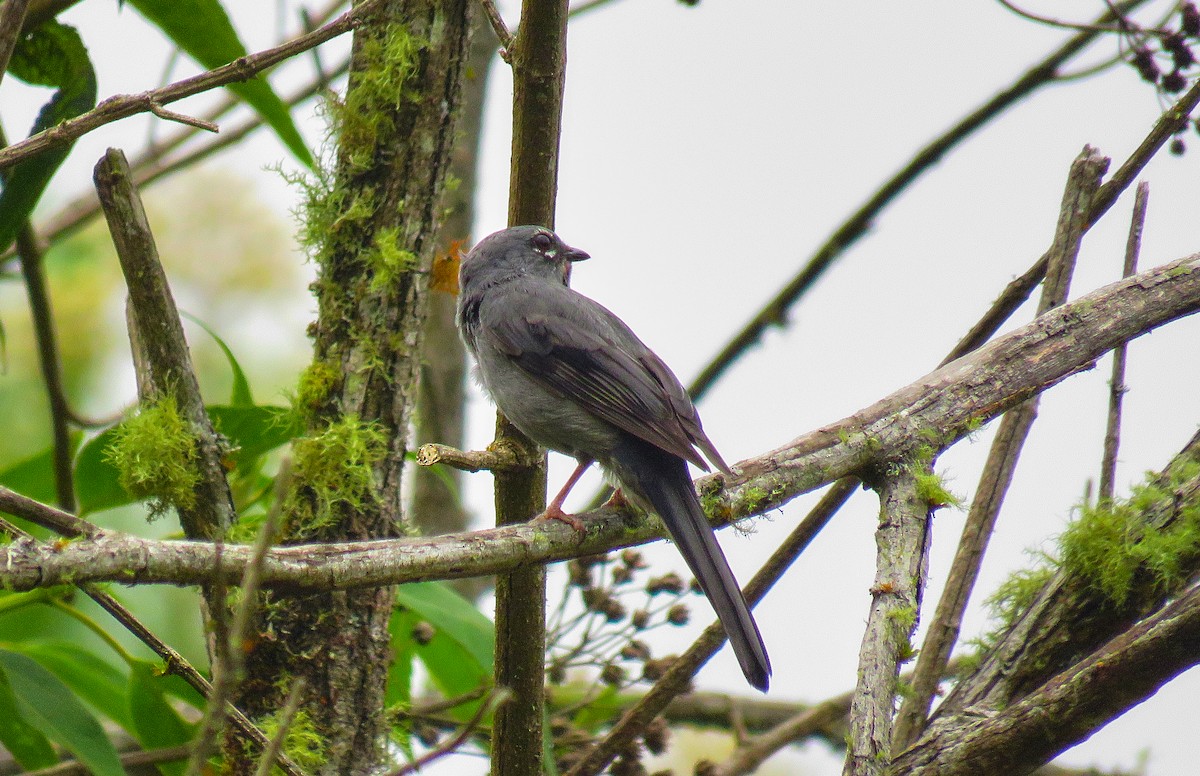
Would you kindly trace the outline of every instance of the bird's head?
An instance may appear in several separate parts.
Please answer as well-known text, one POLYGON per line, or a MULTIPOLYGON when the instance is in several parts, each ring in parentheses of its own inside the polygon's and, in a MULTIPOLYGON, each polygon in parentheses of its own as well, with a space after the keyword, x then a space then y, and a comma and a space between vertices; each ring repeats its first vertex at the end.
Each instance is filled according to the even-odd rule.
POLYGON ((542 226, 526 225, 501 230, 482 239, 463 259, 460 268, 460 288, 464 290, 474 287, 487 286, 520 276, 542 277, 566 284, 570 263, 589 258, 589 253, 567 246, 557 234, 542 226))

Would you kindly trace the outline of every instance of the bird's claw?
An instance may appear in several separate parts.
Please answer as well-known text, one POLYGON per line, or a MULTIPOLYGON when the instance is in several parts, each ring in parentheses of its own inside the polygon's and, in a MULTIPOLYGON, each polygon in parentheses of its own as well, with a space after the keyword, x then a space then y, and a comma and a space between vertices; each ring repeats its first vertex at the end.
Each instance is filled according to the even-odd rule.
POLYGON ((584 532, 585 528, 584 523, 575 515, 566 513, 559 507, 552 504, 543 512, 535 517, 533 522, 546 522, 552 520, 562 522, 568 525, 578 532, 584 532))

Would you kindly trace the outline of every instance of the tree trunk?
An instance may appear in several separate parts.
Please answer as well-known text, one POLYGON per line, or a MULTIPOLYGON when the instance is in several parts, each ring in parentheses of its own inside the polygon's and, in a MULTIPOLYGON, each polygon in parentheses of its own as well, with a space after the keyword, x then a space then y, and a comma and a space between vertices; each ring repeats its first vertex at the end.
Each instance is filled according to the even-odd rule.
MULTIPOLYGON (((450 164, 469 42, 468 3, 464 0, 393 0, 383 3, 355 33, 349 83, 344 103, 331 108, 337 140, 335 170, 310 188, 305 237, 320 269, 314 287, 319 306, 313 362, 301 381, 296 402, 307 423, 307 436, 295 443, 291 482, 283 513, 285 542, 356 540, 395 536, 405 530, 399 495, 421 357, 421 324, 426 311, 428 273, 436 247, 443 187, 450 164)), ((388 626, 394 598, 390 587, 292 597, 269 596, 257 639, 248 647, 246 679, 235 702, 256 720, 273 713, 296 680, 305 679, 302 721, 317 735, 316 773, 367 773, 386 760, 384 698, 390 655, 388 626)), ((231 770, 242 773, 237 754, 228 752, 231 770)))

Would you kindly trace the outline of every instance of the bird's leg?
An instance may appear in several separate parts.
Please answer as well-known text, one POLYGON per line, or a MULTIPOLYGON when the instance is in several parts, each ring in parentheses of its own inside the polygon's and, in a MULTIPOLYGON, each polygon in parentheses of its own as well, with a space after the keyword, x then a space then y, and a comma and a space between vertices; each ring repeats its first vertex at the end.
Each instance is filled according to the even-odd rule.
POLYGON ((601 506, 601 508, 611 508, 621 510, 630 505, 630 502, 620 487, 617 487, 610 496, 601 506))
POLYGON ((576 517, 563 511, 562 506, 570 492, 591 464, 592 459, 585 459, 579 461, 577 466, 558 493, 552 500, 544 511, 535 519, 539 521, 550 520, 556 520, 566 523, 578 531, 584 531, 584 524, 576 517))

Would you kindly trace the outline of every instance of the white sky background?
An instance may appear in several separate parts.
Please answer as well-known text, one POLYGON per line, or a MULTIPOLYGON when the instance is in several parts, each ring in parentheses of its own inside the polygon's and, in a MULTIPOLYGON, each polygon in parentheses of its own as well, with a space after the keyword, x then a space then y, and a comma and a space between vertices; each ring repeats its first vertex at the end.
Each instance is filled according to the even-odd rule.
MULTIPOLYGON (((992 2, 744 3, 708 0, 691 9, 666 0, 622 0, 571 23, 557 231, 594 258, 576 267, 572 285, 619 313, 687 382, 853 209, 920 146, 1011 81, 1068 35, 1019 20, 992 2)), ((796 308, 786 329, 774 330, 721 381, 700 406, 707 430, 729 462, 756 455, 867 405, 931 370, 1013 276, 1022 273, 1050 244, 1067 168, 1086 142, 1098 147, 1118 165, 1143 137, 1164 106, 1127 67, 1103 76, 1042 91, 959 148, 905 194, 796 308)), ((817 701, 852 688, 874 566, 875 496, 859 492, 755 612, 775 666, 771 698, 817 701)), ((1046 394, 976 590, 985 595, 1060 531, 1099 465, 1109 366, 1109 359, 1046 394)), ((1186 319, 1136 341, 1131 346, 1118 489, 1163 465, 1190 437, 1200 416, 1198 321, 1186 319)), ((1193 725, 1200 682, 1192 671, 1064 757, 1067 764, 1134 767, 1148 751, 1150 774, 1178 774, 1194 769, 1193 725)), ((79 24, 99 69, 101 97, 158 85, 168 52, 130 8, 118 15, 114 3, 91 0, 67 15, 79 24)), ((1189 132, 1190 153, 1180 159, 1163 153, 1144 173, 1152 191, 1140 265, 1146 268, 1200 250, 1200 138, 1189 132)), ((507 68, 494 68, 480 181, 478 236, 505 226, 510 112, 507 68)), ((1080 296, 1119 276, 1132 190, 1086 238, 1071 296, 1080 296)), ((810 495, 754 523, 753 536, 724 531, 720 537, 740 580, 746 581, 816 500, 810 495)), ((106 128, 82 140, 54 185, 60 193, 89 187, 91 167, 107 145, 139 148, 149 122, 139 118, 106 128)), ((289 159, 264 132, 216 164, 248 176, 286 214, 297 195, 264 166, 289 159)), ((969 500, 992 434, 987 430, 944 455, 937 466, 969 500)), ((948 509, 937 515, 926 607, 936 603, 964 515, 948 509)), ((248 49, 271 45, 277 4, 251 3, 233 10, 248 49)), ((700 686, 747 692, 732 656, 726 649, 700 674, 700 686)), ((20 137, 40 102, 13 119, 16 91, 7 78, 0 96, 9 137, 20 137)), ((480 396, 471 407, 470 443, 481 447, 491 438, 492 410, 480 396)), ((814 748, 780 756, 815 773, 837 773, 841 763, 814 748)), ((1098 3, 1040 3, 1035 10, 1081 21, 1096 15, 1098 3)), ((491 520, 490 478, 470 477, 469 498, 484 522, 491 520)), ((965 625, 965 636, 978 634, 987 620, 976 604, 965 625)), ((550 486, 556 489, 573 464, 555 455, 550 486)), ((660 545, 654 560, 684 569, 672 547, 660 545)), ((655 642, 663 653, 687 646, 673 631, 655 642)), ((710 620, 699 601, 694 610, 694 634, 710 620)), ((256 334, 224 332, 233 345, 256 334)), ((305 128, 314 143, 322 131, 316 120, 305 128)), ((193 72, 184 62, 173 77, 193 72)))

